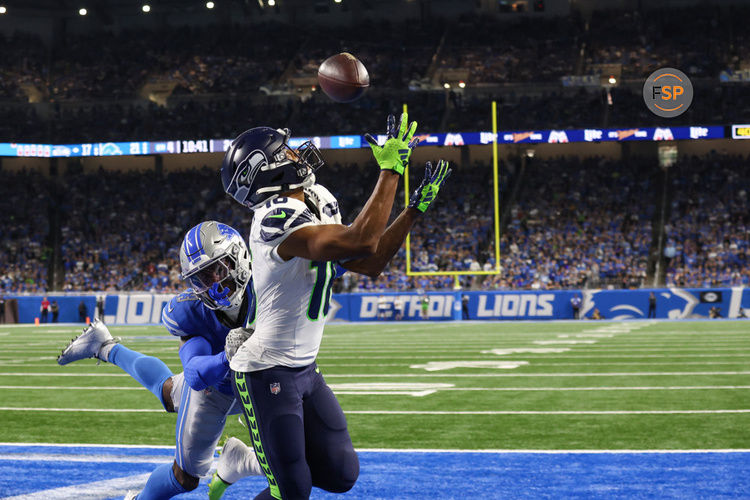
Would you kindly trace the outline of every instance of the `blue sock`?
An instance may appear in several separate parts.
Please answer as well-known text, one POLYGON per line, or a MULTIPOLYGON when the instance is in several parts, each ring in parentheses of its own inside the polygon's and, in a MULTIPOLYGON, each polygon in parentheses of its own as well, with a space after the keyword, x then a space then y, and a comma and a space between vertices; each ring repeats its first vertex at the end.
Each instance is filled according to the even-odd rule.
POLYGON ((159 359, 129 349, 120 344, 116 344, 109 353, 108 358, 108 362, 115 364, 126 372, 144 387, 154 394, 165 407, 161 388, 166 380, 173 376, 171 370, 159 359))
POLYGON ((172 463, 162 465, 153 471, 148 480, 145 487, 137 496, 137 500, 156 500, 167 499, 187 491, 177 480, 174 475, 172 469, 172 463))

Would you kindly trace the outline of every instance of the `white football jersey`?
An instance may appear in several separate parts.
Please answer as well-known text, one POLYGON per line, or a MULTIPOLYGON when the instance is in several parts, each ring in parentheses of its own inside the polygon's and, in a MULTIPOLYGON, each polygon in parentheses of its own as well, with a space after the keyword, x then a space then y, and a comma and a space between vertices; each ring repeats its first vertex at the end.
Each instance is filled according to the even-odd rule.
POLYGON ((249 247, 252 257, 253 282, 256 294, 257 308, 255 331, 251 338, 240 347, 230 363, 231 370, 243 372, 255 371, 276 366, 304 367, 314 362, 320 346, 326 317, 328 313, 335 268, 334 262, 318 262, 296 257, 284 262, 277 253, 278 246, 294 231, 310 225, 340 223, 341 218, 336 200, 324 187, 316 185, 307 197, 319 207, 320 216, 313 213, 304 202, 292 198, 278 197, 255 209, 249 239, 249 247))

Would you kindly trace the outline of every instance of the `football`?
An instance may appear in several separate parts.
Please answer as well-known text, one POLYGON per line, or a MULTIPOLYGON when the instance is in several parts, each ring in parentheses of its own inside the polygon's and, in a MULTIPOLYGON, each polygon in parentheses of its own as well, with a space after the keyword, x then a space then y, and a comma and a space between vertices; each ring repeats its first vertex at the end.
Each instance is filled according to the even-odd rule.
POLYGON ((363 63, 350 53, 343 52, 327 58, 320 66, 318 70, 318 81, 321 88, 332 100, 343 103, 354 101, 362 95, 370 83, 369 75, 363 63))

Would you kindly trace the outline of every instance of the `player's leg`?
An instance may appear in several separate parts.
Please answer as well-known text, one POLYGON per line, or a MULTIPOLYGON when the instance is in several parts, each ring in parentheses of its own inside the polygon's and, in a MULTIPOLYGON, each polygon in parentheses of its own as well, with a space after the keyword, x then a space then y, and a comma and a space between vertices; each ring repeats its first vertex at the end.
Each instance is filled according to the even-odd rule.
POLYGON ((313 485, 330 492, 341 493, 348 491, 354 486, 359 474, 359 461, 350 438, 344 413, 334 394, 325 382, 321 374, 316 370, 314 383, 312 392, 304 398, 304 413, 306 448, 306 457, 311 469, 313 485))
POLYGON ((209 485, 209 500, 218 500, 223 494, 227 487, 245 477, 263 475, 263 471, 261 468, 253 449, 236 437, 230 437, 223 446, 220 454, 216 470, 209 485))
POLYGON ((159 467, 152 473, 143 491, 138 494, 138 500, 152 500, 170 498, 176 495, 193 490, 198 486, 200 478, 208 473, 213 461, 214 451, 225 425, 226 417, 233 408, 234 397, 215 391, 196 391, 189 388, 183 379, 183 385, 176 426, 176 447, 175 462, 169 466, 165 465, 159 467))
POLYGON ((58 358, 58 364, 63 365, 82 359, 93 358, 114 364, 122 369, 158 398, 167 411, 175 411, 173 401, 168 398, 171 391, 171 378, 173 374, 166 364, 159 359, 127 348, 119 343, 119 339, 113 337, 104 323, 96 320, 85 329, 83 333, 71 341, 58 358))
POLYGON ((246 373, 234 373, 236 395, 243 406, 243 410, 255 451, 268 481, 269 487, 256 496, 256 500, 282 499, 287 500, 308 499, 312 488, 311 475, 305 456, 305 439, 301 396, 297 386, 297 379, 300 373, 308 368, 273 367, 269 369, 246 373))
POLYGON ((134 351, 120 344, 115 344, 105 360, 121 368, 140 384, 151 392, 160 400, 166 411, 171 412, 176 411, 174 403, 171 397, 173 373, 164 362, 157 358, 134 351))

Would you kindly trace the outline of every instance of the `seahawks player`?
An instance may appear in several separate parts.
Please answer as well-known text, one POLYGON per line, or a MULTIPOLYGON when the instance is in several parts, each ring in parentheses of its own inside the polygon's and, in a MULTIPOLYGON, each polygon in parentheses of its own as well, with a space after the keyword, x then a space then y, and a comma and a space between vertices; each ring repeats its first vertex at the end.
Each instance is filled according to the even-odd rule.
MULTIPOLYGON (((163 309, 162 322, 169 332, 181 338, 180 355, 185 371, 175 376, 162 361, 131 350, 117 343, 104 324, 97 320, 69 345, 58 358, 58 363, 62 365, 81 359, 93 357, 116 364, 158 397, 167 412, 178 412, 176 436, 177 449, 175 462, 155 469, 138 499, 167 498, 196 488, 200 477, 208 472, 228 414, 241 412, 232 394, 225 343, 230 355, 249 335, 244 327, 251 325, 255 318, 255 300, 251 282, 250 257, 245 242, 236 230, 224 224, 208 221, 195 226, 186 235, 180 250, 182 277, 190 282, 191 288, 172 299, 163 309)), ((238 440, 230 439, 225 446, 211 489, 213 498, 220 497, 227 484, 247 475, 260 475, 261 471, 254 453, 238 440)))
POLYGON ((341 225, 309 198, 305 188, 314 185, 314 171, 324 164, 316 147, 308 141, 295 151, 288 145, 289 131, 262 127, 250 129, 235 139, 225 156, 221 172, 225 192, 253 211, 249 245, 253 257, 252 266, 259 313, 254 334, 242 345, 229 363, 235 378, 235 390, 242 404, 255 450, 269 485, 255 499, 307 499, 313 486, 333 492, 345 492, 352 488, 359 474, 359 462, 352 445, 343 411, 315 363, 329 306, 335 261, 354 271, 376 278, 402 244, 410 228, 432 202, 450 172, 447 163, 440 161, 434 171, 428 162, 424 180, 412 197, 408 206, 390 226, 386 228, 399 181, 416 141, 411 141, 417 127, 404 112, 397 130, 394 117, 388 117, 387 141, 381 146, 370 136, 366 135, 381 171, 377 184, 362 211, 350 226, 341 225))

